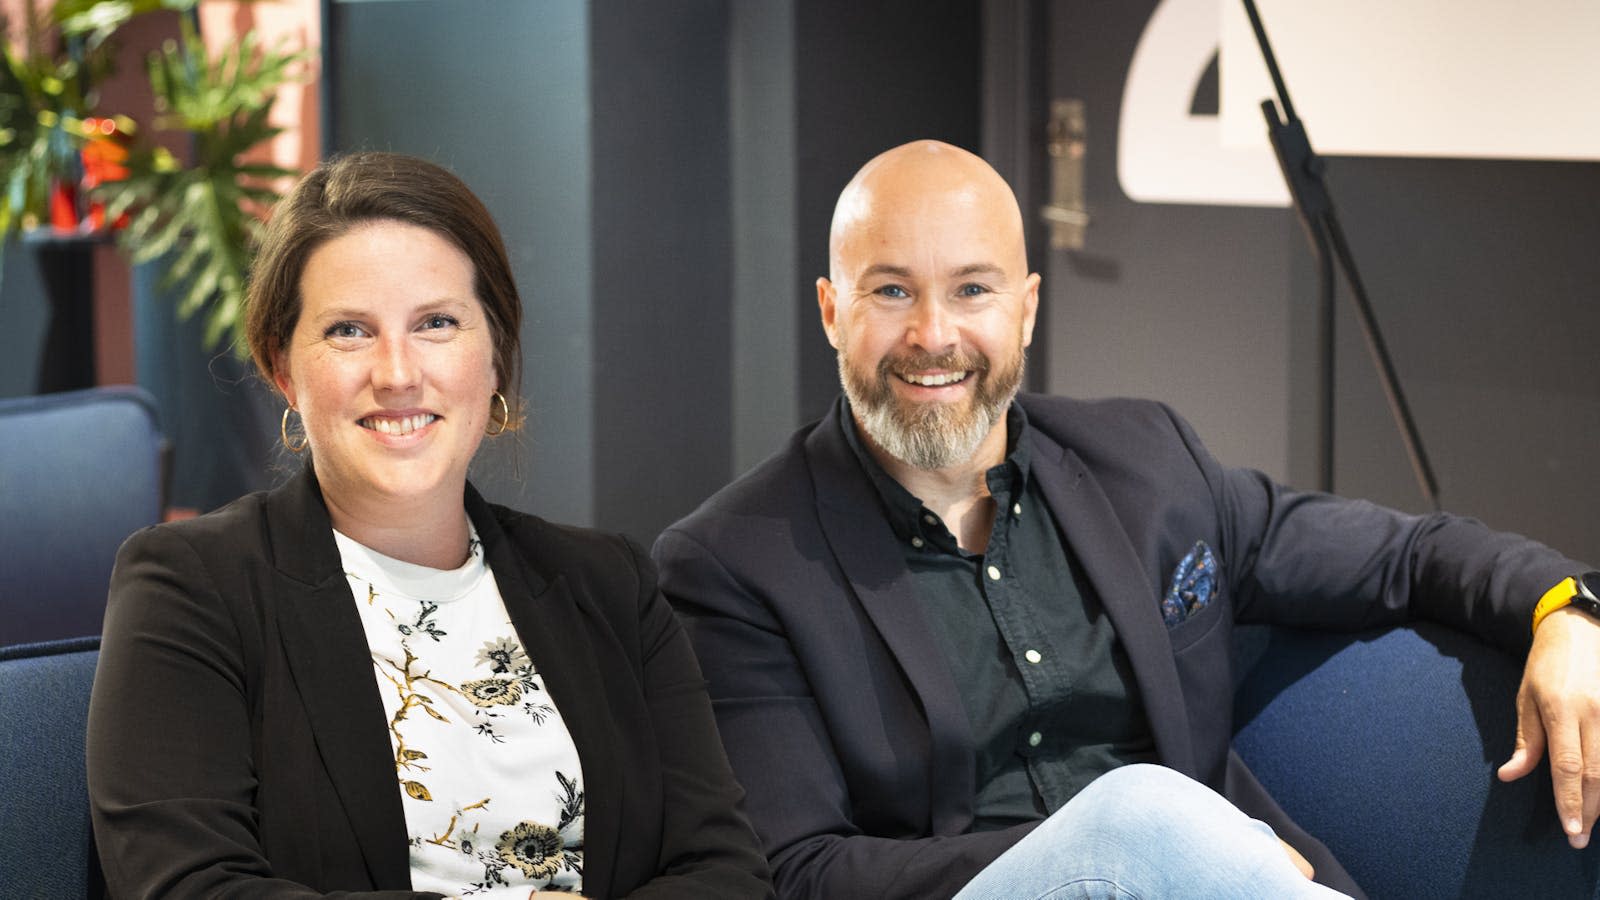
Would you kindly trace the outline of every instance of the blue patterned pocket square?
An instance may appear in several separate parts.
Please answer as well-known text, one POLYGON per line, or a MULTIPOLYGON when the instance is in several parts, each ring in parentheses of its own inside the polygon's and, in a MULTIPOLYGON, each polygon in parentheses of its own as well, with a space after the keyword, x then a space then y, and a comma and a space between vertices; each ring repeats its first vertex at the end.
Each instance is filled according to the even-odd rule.
POLYGON ((1211 548, 1203 541, 1198 541, 1177 567, 1161 604, 1163 619, 1169 629, 1176 626, 1205 607, 1220 590, 1220 575, 1211 548))

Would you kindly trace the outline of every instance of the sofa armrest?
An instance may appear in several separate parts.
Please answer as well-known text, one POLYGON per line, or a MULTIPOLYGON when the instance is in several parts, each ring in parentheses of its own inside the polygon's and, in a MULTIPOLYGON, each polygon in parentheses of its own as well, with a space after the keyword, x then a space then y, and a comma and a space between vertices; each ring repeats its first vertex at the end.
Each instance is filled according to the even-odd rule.
POLYGON ((1272 795, 1304 829, 1323 840, 1372 898, 1501 897, 1600 898, 1600 857, 1595 846, 1581 852, 1571 850, 1557 826, 1547 763, 1519 783, 1500 784, 1494 770, 1510 755, 1515 735, 1515 699, 1522 663, 1468 635, 1443 626, 1420 622, 1416 626, 1350 635, 1274 628, 1237 692, 1235 748, 1272 795))

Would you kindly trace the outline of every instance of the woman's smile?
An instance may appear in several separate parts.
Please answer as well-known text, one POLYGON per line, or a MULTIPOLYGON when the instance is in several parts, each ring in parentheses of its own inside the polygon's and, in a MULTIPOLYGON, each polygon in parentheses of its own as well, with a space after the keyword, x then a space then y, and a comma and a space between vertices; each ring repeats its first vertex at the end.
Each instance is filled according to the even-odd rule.
POLYGON ((378 414, 363 418, 356 423, 364 428, 386 435, 407 436, 420 431, 440 418, 430 412, 404 415, 378 414))

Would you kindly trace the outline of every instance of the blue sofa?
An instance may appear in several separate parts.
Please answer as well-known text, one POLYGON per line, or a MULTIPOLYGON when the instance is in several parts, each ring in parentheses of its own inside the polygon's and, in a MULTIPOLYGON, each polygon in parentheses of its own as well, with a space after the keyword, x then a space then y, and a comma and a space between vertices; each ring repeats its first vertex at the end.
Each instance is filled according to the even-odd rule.
POLYGON ((105 891, 93 847, 87 803, 84 742, 89 695, 98 655, 99 638, 87 637, 0 648, 0 760, 0 881, 0 896, 11 898, 100 898, 105 891))
MULTIPOLYGON (((1468 636, 1427 624, 1412 628, 1347 636, 1262 628, 1250 656, 1256 660, 1237 692, 1237 748, 1287 810, 1328 844, 1374 900, 1514 897, 1541 900, 1589 900, 1600 897, 1597 850, 1571 851, 1558 831, 1546 768, 1510 786, 1496 782, 1493 771, 1510 752, 1514 725, 1513 701, 1521 664, 1468 636)), ((65 898, 103 895, 90 837, 83 754, 84 724, 98 641, 88 638, 0 649, 0 759, 6 760, 0 784, 0 896, 65 898)))
POLYGON ((1442 626, 1421 623, 1414 627, 1349 635, 1264 628, 1256 631, 1258 659, 1237 691, 1235 747, 1272 794, 1301 825, 1324 841, 1374 900, 1427 900, 1431 898, 1537 898, 1541 900, 1588 900, 1600 897, 1600 840, 1582 852, 1570 849, 1558 827, 1547 763, 1518 783, 1499 783, 1494 771, 1511 755, 1515 733, 1515 699, 1522 663, 1472 637, 1442 626))

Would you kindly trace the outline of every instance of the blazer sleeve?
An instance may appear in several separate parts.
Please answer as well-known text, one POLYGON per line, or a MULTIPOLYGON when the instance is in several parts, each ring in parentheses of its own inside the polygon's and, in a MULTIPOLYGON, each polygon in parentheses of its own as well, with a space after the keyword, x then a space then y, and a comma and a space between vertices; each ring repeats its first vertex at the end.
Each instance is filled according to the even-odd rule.
POLYGON ((1532 611, 1540 596, 1561 579, 1590 567, 1522 535, 1492 530, 1476 519, 1444 513, 1410 515, 1365 501, 1287 488, 1252 470, 1222 467, 1209 455, 1187 422, 1169 409, 1165 412, 1210 485, 1226 545, 1224 551, 1239 619, 1311 628, 1348 629, 1397 624, 1410 619, 1429 619, 1472 633, 1513 653, 1525 654, 1531 642, 1532 611))
MULTIPOLYGON (((706 547, 682 530, 669 528, 656 542, 652 552, 660 567, 663 589, 683 619, 710 681, 718 723, 734 770, 749 791, 745 806, 771 860, 778 897, 824 900, 923 900, 954 895, 969 880, 1034 827, 1034 822, 1000 831, 907 839, 865 834, 853 819, 851 794, 816 700, 784 628, 752 589, 741 584, 706 547)), ((840 697, 830 702, 849 704, 852 698, 840 697)))
POLYGON ((303 885, 275 878, 257 835, 253 754, 269 748, 253 747, 251 698, 261 685, 253 683, 250 652, 205 560, 182 535, 159 525, 134 534, 121 548, 111 582, 101 651, 90 704, 86 750, 92 824, 110 896, 182 898, 438 897, 409 891, 322 894, 303 885))
POLYGON ((629 893, 630 898, 701 900, 708 898, 765 898, 773 896, 767 867, 749 823, 739 810, 743 793, 728 763, 706 691, 706 683, 684 630, 657 586, 656 569, 640 547, 630 540, 627 545, 638 574, 638 602, 643 684, 660 759, 664 815, 658 875, 629 893))

